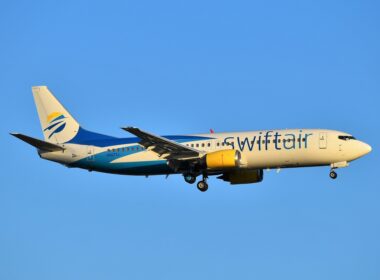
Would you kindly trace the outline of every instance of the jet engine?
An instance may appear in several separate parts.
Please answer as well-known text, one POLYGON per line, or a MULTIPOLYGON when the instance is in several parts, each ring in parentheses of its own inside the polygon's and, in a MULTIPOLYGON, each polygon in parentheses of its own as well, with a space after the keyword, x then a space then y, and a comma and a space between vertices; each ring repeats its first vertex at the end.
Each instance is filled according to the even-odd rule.
POLYGON ((239 151, 235 150, 222 150, 220 151, 212 152, 207 154, 201 159, 202 163, 202 166, 208 169, 218 169, 216 170, 224 169, 233 168, 241 166, 241 154, 239 151))
POLYGON ((261 169, 256 169, 254 170, 233 170, 229 172, 224 173, 220 176, 216 178, 221 179, 230 182, 230 184, 234 185, 235 184, 242 184, 257 183, 262 181, 263 179, 263 170, 261 169))

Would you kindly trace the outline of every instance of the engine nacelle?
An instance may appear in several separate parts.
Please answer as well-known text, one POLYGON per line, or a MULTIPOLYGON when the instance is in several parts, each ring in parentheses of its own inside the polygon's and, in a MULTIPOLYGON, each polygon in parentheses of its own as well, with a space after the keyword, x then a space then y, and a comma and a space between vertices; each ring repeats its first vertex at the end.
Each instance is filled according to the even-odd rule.
POLYGON ((254 170, 231 170, 233 171, 226 173, 222 173, 224 174, 218 177, 218 178, 229 182, 233 185, 236 184, 242 184, 257 183, 262 181, 263 179, 263 170, 261 169, 256 169, 254 170))
POLYGON ((208 169, 216 169, 216 170, 233 168, 241 166, 241 154, 239 151, 235 150, 222 150, 220 151, 212 152, 205 155, 202 159, 202 165, 208 169))

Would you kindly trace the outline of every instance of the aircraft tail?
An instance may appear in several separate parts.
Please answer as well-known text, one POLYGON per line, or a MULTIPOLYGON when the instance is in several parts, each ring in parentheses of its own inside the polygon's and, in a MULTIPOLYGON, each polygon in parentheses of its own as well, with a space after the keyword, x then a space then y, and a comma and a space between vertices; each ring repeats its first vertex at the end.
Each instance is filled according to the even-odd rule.
POLYGON ((64 143, 69 141, 74 138, 77 134, 79 130, 79 124, 71 115, 60 103, 53 95, 46 86, 34 86, 32 88, 34 99, 37 109, 42 129, 44 135, 45 141, 52 143, 64 143))

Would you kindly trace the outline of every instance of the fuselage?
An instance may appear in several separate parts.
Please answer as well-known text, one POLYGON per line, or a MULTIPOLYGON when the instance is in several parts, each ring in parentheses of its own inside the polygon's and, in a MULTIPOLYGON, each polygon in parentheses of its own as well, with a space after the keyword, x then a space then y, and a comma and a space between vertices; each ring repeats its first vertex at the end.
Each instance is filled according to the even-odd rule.
POLYGON ((337 178, 336 168, 345 167, 353 160, 363 156, 371 151, 371 147, 367 144, 354 138, 352 135, 339 131, 323 129, 279 129, 237 132, 159 136, 136 127, 130 126, 121 129, 135 137, 119 138, 85 130, 55 97, 46 86, 36 86, 32 89, 44 139, 43 140, 19 133, 10 134, 36 148, 42 158, 63 164, 68 167, 85 169, 91 171, 128 175, 159 175, 182 174, 187 183, 194 184, 199 176, 203 177, 197 184, 197 188, 203 192, 208 190, 207 178, 212 175, 231 184, 248 184, 261 182, 263 178, 263 169, 317 166, 330 166, 329 176, 333 179, 337 178))
MULTIPOLYGON (((365 143, 356 139, 347 133, 333 130, 319 129, 274 129, 255 131, 167 136, 163 137, 181 144, 206 153, 222 150, 233 149, 241 152, 243 166, 239 168, 250 169, 258 169, 300 167, 329 165, 333 167, 345 167, 351 161, 363 156, 371 151, 371 147, 365 143)), ((96 171, 116 174, 135 175, 153 175, 179 173, 169 167, 167 160, 156 153, 146 149, 140 143, 140 139, 135 137, 127 138, 119 138, 96 134, 91 137, 87 137, 85 141, 81 141, 80 133, 78 138, 64 144, 65 150, 53 152, 40 152, 40 157, 61 163, 69 167, 76 167, 96 171)), ((217 169, 209 172, 218 172, 217 169)), ((87 132, 83 130, 82 134, 87 132)))

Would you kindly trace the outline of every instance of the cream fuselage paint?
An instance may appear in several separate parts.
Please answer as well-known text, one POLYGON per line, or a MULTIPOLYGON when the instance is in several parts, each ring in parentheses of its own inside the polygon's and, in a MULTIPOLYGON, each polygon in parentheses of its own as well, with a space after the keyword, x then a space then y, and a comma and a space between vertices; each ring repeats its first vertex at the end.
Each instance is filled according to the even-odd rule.
POLYGON ((233 143, 233 147, 241 151, 244 158, 246 159, 248 168, 258 168, 301 167, 312 166, 329 165, 337 162, 350 161, 355 158, 346 157, 342 147, 344 143, 338 143, 343 141, 338 139, 338 135, 343 133, 329 130, 276 130, 272 131, 261 131, 248 134, 248 140, 252 142, 255 141, 256 147, 252 146, 248 147, 245 134, 234 136, 233 143), (320 137, 324 137, 321 141, 320 137), (322 145, 322 141, 325 143, 322 145))
POLYGON ((230 143, 230 148, 238 150, 242 153, 242 157, 247 163, 246 168, 257 169, 287 167, 299 167, 329 165, 334 163, 345 162, 349 162, 364 155, 369 146, 361 141, 355 140, 345 141, 338 139, 338 135, 349 135, 346 133, 331 130, 309 129, 292 129, 290 130, 269 130, 249 132, 227 133, 218 134, 216 140, 212 140, 214 149, 225 149, 225 147, 216 147, 214 143, 221 142, 226 142, 230 143))
MULTIPOLYGON (((241 168, 254 169, 298 167, 329 165, 337 163, 349 162, 362 156, 371 151, 367 144, 357 140, 344 141, 338 138, 339 135, 348 135, 347 133, 331 130, 309 129, 292 129, 288 130, 269 130, 246 132, 202 134, 191 135, 211 138, 207 140, 191 141, 181 143, 206 153, 226 149, 240 150, 244 164, 241 168)), ((142 147, 139 152, 123 155, 120 151, 132 146, 136 148, 137 143, 128 143, 130 144, 102 147, 73 144, 65 144, 65 151, 42 153, 41 157, 70 166, 75 162, 82 161, 81 165, 75 166, 87 169, 113 173, 128 174, 128 172, 113 172, 112 166, 117 168, 119 164, 153 161, 164 161, 156 153, 146 150, 142 147), (105 156, 110 164, 103 170, 99 167, 99 161, 105 156)), ((167 174, 172 172, 165 171, 161 174, 167 174)))

